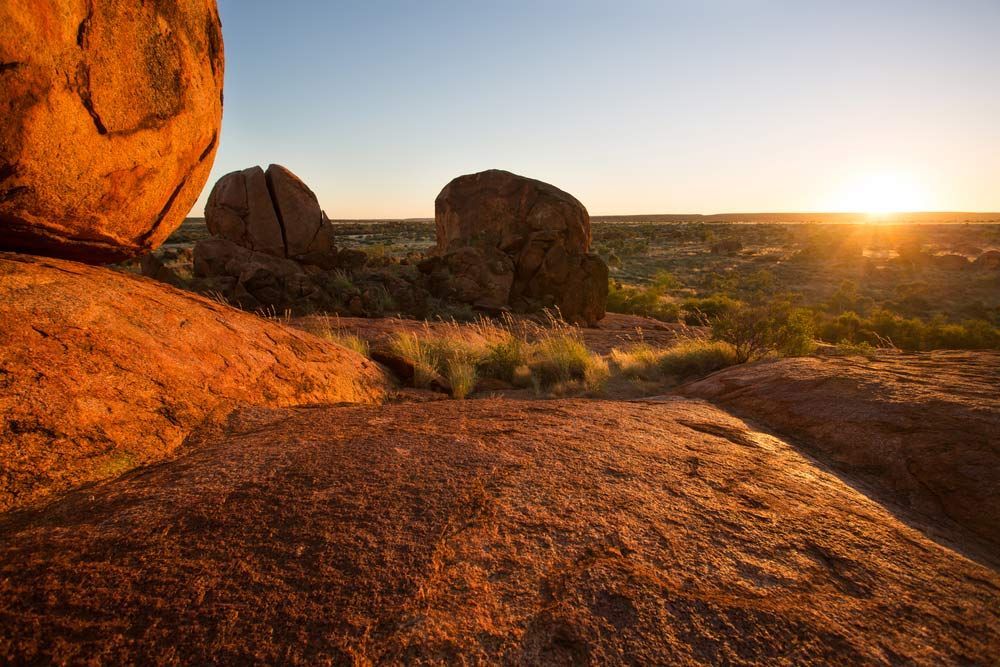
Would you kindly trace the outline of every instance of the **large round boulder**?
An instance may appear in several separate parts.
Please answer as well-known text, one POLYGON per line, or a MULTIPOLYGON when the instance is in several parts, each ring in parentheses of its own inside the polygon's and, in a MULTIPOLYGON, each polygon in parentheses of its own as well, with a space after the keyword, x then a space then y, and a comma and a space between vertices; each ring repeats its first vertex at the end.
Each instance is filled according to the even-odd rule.
POLYGON ((155 249, 182 222, 207 180, 217 146, 222 113, 223 43, 215 0, 174 0, 170 2, 136 2, 132 0, 77 0, 62 2, 11 0, 0 3, 0 175, 0 248, 101 263, 117 261, 155 249))
POLYGON ((438 254, 447 256, 469 247, 505 253, 512 260, 514 273, 506 300, 513 307, 524 311, 556 306, 567 321, 593 325, 604 316, 607 296, 607 268, 597 256, 588 253, 591 238, 589 214, 584 206, 573 196, 549 184, 500 170, 490 170, 456 178, 441 191, 435 202, 435 218, 438 254))

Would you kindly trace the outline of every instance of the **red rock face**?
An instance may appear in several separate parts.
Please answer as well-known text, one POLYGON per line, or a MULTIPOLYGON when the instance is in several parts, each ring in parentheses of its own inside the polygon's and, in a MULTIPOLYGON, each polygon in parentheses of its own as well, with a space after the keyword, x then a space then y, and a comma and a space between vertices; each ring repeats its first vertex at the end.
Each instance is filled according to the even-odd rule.
POLYGON ((117 271, 60 260, 0 253, 0 512, 82 483, 118 474, 125 467, 159 460, 171 453, 195 427, 224 416, 238 405, 274 406, 321 402, 374 402, 380 400, 389 381, 375 364, 338 345, 173 288, 117 271))
POLYGON ((591 238, 589 213, 575 197, 549 184, 498 169, 457 177, 442 190, 435 202, 435 217, 438 254, 451 254, 467 247, 504 252, 514 263, 514 278, 506 301, 516 309, 531 310, 546 307, 558 307, 567 321, 592 325, 604 317, 607 294, 607 268, 597 256, 588 254, 591 238))
POLYGON ((138 3, 133 0, 81 0, 56 3, 27 0, 12 0, 0 4, 0 123, 0 249, 62 257, 93 263, 115 262, 156 248, 180 224, 205 184, 214 158, 222 116, 223 44, 215 0, 184 0, 138 3))
POLYGON ((1000 574, 936 543, 785 443, 701 401, 670 398, 662 402, 473 400, 344 407, 319 406, 235 412, 219 434, 209 433, 170 459, 98 485, 70 492, 33 512, 0 515, 0 650, 10 664, 235 664, 798 665, 993 665, 1000 652, 1000 574))
POLYGON ((858 357, 792 358, 726 369, 683 388, 685 394, 714 401, 798 442, 838 470, 864 481, 875 493, 896 505, 916 510, 935 526, 935 532, 990 556, 993 561, 1000 552, 1000 440, 1000 401, 996 389, 1000 380, 1000 355, 990 352, 941 351, 915 354, 883 354, 872 360, 858 357))

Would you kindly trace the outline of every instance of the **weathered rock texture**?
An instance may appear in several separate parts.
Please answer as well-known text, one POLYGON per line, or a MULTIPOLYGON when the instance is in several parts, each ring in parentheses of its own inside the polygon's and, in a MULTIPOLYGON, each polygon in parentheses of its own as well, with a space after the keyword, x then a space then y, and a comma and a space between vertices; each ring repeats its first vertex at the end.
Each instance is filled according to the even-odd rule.
POLYGON ((470 247, 485 253, 502 252, 512 261, 513 275, 508 279, 506 271, 492 272, 497 278, 484 287, 483 281, 493 276, 477 268, 472 276, 457 275, 457 279, 467 278, 460 291, 467 302, 485 301, 483 305, 496 306, 497 296, 510 286, 505 302, 516 309, 532 310, 556 305, 568 321, 593 325, 604 316, 607 296, 608 268, 598 256, 588 253, 591 238, 589 214, 579 200, 551 185, 497 169, 455 178, 441 191, 434 204, 438 254, 446 257, 470 247), (474 284, 480 287, 473 300, 466 296, 474 284))
POLYGON ((0 248, 100 263, 122 260, 154 249, 179 225, 202 189, 214 159, 222 114, 223 44, 215 0, 178 0, 170 2, 136 2, 132 0, 72 0, 57 3, 26 0, 9 0, 0 5, 0 248))
POLYGON ((138 464, 163 458, 181 444, 188 432, 207 419, 224 416, 238 405, 287 405, 316 402, 369 402, 381 399, 386 378, 376 365, 335 344, 144 278, 66 261, 0 253, 0 510, 22 505, 44 495, 83 482, 113 475, 138 464))
POLYGON ((1000 550, 1000 354, 988 352, 937 352, 916 354, 886 354, 872 360, 861 358, 794 358, 727 369, 684 388, 686 394, 712 400, 789 437, 837 469, 865 482, 883 499, 921 513, 933 526, 936 533, 995 556, 1000 550))
POLYGON ((211 233, 253 251, 323 265, 333 248, 331 227, 314 194, 296 175, 280 165, 270 165, 266 172, 257 166, 225 175, 215 185, 208 200, 205 211, 206 223, 211 233))
POLYGON ((13 664, 212 664, 821 665, 991 665, 1000 653, 1000 575, 940 545, 786 443, 700 401, 671 399, 664 402, 475 400, 363 407, 322 406, 245 411, 228 421, 225 432, 199 440, 175 458, 68 495, 36 511, 0 517, 0 655, 13 664))

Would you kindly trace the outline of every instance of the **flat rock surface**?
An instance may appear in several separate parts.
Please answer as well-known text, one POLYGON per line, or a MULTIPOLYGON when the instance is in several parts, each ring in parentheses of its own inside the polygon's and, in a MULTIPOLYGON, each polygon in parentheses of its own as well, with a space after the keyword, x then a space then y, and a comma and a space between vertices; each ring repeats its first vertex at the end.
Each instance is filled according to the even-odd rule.
POLYGON ((0 515, 0 658, 12 662, 194 663, 503 662, 527 664, 988 664, 1000 654, 1000 575, 935 542, 783 442, 699 400, 675 398, 644 402, 491 400, 352 407, 249 409, 233 415, 225 427, 194 439, 174 458, 65 495, 46 507, 0 515))
POLYGON ((997 566, 1000 549, 1000 354, 993 352, 940 352, 911 354, 882 354, 872 359, 860 357, 792 358, 730 368, 682 388, 684 394, 706 398, 799 443, 803 448, 838 469, 867 484, 881 500, 917 512, 935 534, 965 546, 997 566))
POLYGON ((242 404, 275 406, 322 402, 368 402, 380 400, 387 380, 377 365, 333 343, 142 277, 66 261, 0 253, 0 510, 29 503, 45 495, 86 482, 114 476, 137 465, 163 458, 179 446, 187 434, 204 420, 222 417, 242 404))

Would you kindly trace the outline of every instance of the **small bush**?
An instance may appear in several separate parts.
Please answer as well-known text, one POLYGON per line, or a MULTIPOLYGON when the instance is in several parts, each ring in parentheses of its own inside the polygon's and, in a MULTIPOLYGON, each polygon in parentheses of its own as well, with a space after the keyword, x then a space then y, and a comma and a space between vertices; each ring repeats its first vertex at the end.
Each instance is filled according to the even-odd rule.
POLYGON ((837 356, 862 356, 870 359, 874 357, 877 350, 874 346, 867 342, 854 343, 846 340, 837 344, 833 349, 832 353, 837 356))
POLYGON ((484 376, 512 382, 516 369, 525 365, 527 358, 527 346, 524 340, 508 332, 499 339, 488 344, 485 355, 478 363, 478 371, 484 376))
MULTIPOLYGON (((607 304, 607 311, 612 312, 645 316, 668 322, 676 322, 680 314, 680 307, 664 295, 665 287, 658 284, 646 288, 618 284, 610 280, 607 304)), ((668 283, 675 279, 669 274, 662 272, 656 276, 661 282, 668 283)))
POLYGON ((584 376, 583 380, 584 386, 589 393, 596 394, 601 393, 610 377, 610 368, 608 363, 605 359, 598 356, 592 356, 584 371, 584 376))
POLYGON ((741 302, 725 295, 717 294, 708 297, 687 299, 683 302, 682 307, 684 311, 684 321, 691 325, 704 325, 715 319, 728 314, 742 306, 741 302))
POLYGON ((329 274, 329 287, 334 291, 338 293, 346 293, 354 290, 355 286, 349 273, 338 269, 329 274))
POLYGON ((344 333, 340 331, 339 325, 335 328, 333 323, 330 318, 324 317, 313 320, 305 327, 307 331, 317 336, 335 343, 341 346, 354 351, 363 356, 368 358, 370 352, 368 343, 357 335, 344 333))
POLYGON ((655 380, 659 375, 658 363, 663 351, 646 344, 639 344, 624 350, 616 348, 612 350, 609 356, 623 377, 632 379, 655 380))
POLYGON ((738 363, 744 363, 773 352, 789 355, 805 354, 812 350, 812 325, 810 316, 805 310, 794 308, 787 302, 774 302, 760 306, 739 305, 711 323, 713 339, 730 344, 734 349, 738 363))

